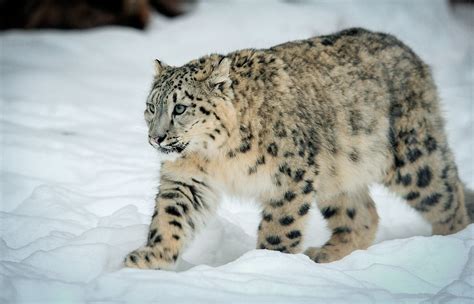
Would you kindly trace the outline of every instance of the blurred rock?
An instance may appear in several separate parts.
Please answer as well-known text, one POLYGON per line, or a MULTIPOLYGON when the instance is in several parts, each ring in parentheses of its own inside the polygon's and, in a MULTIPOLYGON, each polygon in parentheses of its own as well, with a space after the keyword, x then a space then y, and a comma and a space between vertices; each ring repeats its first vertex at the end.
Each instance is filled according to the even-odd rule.
POLYGON ((160 13, 164 15, 169 17, 173 17, 178 16, 185 13, 189 11, 193 8, 197 1, 198 0, 182 0, 178 1, 174 0, 150 0, 150 4, 160 13))
POLYGON ((165 16, 172 17, 180 15, 188 11, 196 1, 192 0, 146 0, 50 0, 0 0, 0 9, 1 13, 0 26, 0 30, 15 28, 31 29, 38 28, 81 29, 107 25, 117 25, 128 26, 140 29, 144 29, 148 23, 152 6, 165 16))

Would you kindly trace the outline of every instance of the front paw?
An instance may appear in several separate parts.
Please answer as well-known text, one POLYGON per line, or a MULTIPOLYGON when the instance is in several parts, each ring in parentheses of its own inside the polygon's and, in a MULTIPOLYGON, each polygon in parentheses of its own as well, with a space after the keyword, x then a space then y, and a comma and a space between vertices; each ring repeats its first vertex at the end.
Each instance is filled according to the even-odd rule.
POLYGON ((125 266, 127 267, 145 269, 154 269, 173 270, 178 256, 177 254, 171 254, 168 250, 164 250, 158 247, 145 246, 133 251, 127 255, 124 261, 125 266))

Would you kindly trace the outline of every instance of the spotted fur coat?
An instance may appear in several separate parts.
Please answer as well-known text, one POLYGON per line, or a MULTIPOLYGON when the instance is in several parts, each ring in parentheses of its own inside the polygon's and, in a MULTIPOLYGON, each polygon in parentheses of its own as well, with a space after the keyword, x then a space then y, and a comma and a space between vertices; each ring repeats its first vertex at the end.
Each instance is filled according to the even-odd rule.
POLYGON ((247 49, 224 55, 213 54, 190 62, 180 67, 172 67, 156 61, 156 72, 145 112, 150 144, 161 153, 176 153, 177 159, 162 163, 160 183, 146 245, 130 253, 124 260, 128 267, 163 269, 173 269, 179 256, 196 233, 216 210, 222 192, 258 199, 262 209, 256 247, 290 253, 303 252, 317 263, 336 261, 357 249, 365 249, 374 241, 379 216, 367 188, 372 183, 383 183, 422 215, 432 226, 433 234, 447 234, 459 231, 468 224, 463 191, 451 150, 448 145, 439 106, 439 100, 429 67, 408 47, 393 36, 355 28, 342 31, 335 34, 281 44, 268 49, 247 49), (310 208, 319 208, 333 235, 322 247, 302 248, 310 208))

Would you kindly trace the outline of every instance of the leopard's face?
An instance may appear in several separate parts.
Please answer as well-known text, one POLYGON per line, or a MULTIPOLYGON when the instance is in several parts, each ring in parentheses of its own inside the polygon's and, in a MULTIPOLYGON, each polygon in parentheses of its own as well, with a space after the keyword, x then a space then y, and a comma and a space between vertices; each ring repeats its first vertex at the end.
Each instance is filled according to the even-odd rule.
POLYGON ((231 82, 228 76, 229 70, 229 63, 227 59, 220 62, 216 62, 201 66, 189 64, 178 68, 169 67, 157 62, 156 73, 152 89, 148 97, 144 114, 148 129, 148 135, 149 143, 160 152, 165 153, 175 152, 179 153, 200 152, 208 154, 219 150, 225 143, 230 135, 231 121, 235 114, 232 102, 233 95, 230 86, 231 82))

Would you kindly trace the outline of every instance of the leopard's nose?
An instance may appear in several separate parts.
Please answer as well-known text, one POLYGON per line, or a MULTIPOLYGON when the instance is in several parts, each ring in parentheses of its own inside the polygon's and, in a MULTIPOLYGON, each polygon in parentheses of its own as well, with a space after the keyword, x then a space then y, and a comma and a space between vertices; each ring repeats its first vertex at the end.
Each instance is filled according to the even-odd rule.
POLYGON ((149 136, 149 139, 158 144, 162 143, 166 138, 168 136, 165 134, 163 135, 159 135, 155 137, 149 136))
POLYGON ((164 141, 167 136, 166 134, 165 134, 161 136, 157 136, 155 139, 155 141, 159 144, 164 141))

